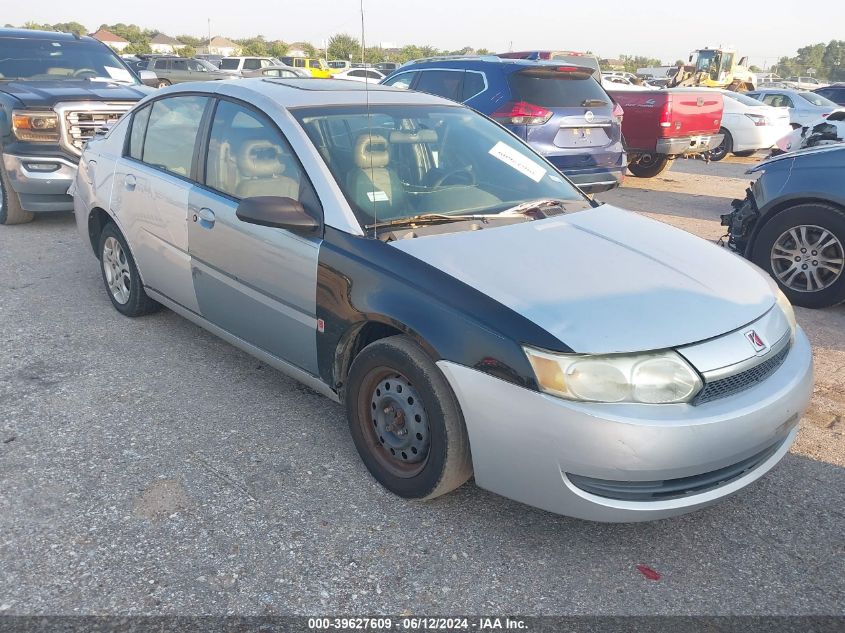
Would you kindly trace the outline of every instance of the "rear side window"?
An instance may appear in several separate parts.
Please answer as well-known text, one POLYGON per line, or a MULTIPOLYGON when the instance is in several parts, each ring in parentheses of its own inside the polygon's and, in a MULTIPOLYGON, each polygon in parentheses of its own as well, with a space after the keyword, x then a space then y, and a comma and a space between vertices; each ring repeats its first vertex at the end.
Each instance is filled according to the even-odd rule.
POLYGON ((456 101, 460 100, 460 92, 463 74, 463 71, 429 70, 424 70, 416 87, 416 90, 439 96, 456 101))
POLYGON ((129 156, 137 160, 142 159, 144 137, 146 132, 151 110, 151 106, 147 106, 136 112, 133 117, 130 135, 129 152, 129 156))
POLYGON ((201 96, 192 95, 172 97, 161 99, 153 103, 145 136, 142 158, 143 162, 175 174, 187 177, 190 173, 198 129, 208 99, 201 96))
POLYGON ((558 71, 555 67, 550 69, 531 69, 511 73, 508 78, 514 100, 527 102, 531 104, 549 108, 562 107, 595 107, 603 105, 609 105, 610 101, 608 96, 590 74, 558 71))
POLYGON ((186 71, 188 70, 187 60, 173 60, 173 70, 186 71))
POLYGON ((162 70, 167 69, 169 65, 169 61, 167 60, 157 60, 155 63, 154 68, 162 70))
POLYGON ((410 87, 418 73, 419 72, 413 71, 411 72, 404 72, 394 76, 385 81, 385 85, 392 86, 401 89, 407 89, 410 87))
POLYGON ((221 60, 219 67, 224 70, 237 70, 239 65, 239 60, 231 58, 225 58, 221 60))
POLYGON ((481 73, 470 71, 465 71, 461 99, 460 100, 465 101, 481 93, 485 88, 485 82, 484 77, 481 73))

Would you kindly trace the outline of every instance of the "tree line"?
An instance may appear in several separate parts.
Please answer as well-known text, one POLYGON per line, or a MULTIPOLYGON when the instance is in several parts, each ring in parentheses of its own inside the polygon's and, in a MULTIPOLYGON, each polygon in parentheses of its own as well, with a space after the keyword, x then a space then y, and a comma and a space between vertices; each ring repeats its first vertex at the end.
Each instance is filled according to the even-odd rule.
POLYGON ((820 43, 806 46, 798 49, 796 57, 781 57, 778 62, 771 67, 770 71, 783 77, 812 75, 817 78, 832 82, 845 81, 845 40, 831 40, 828 44, 820 43))

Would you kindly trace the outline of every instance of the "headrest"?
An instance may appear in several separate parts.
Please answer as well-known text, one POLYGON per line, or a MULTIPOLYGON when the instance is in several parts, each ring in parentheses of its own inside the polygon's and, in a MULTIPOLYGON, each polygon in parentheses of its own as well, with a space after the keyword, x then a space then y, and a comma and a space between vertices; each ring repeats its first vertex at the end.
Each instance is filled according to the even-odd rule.
POLYGON ((281 147, 267 140, 248 140, 243 143, 237 155, 237 164, 241 175, 249 177, 264 177, 282 174, 285 170, 284 155, 281 147))
POLYGON ((384 136, 366 133, 358 137, 354 151, 354 159, 357 166, 363 169, 386 167, 389 163, 389 153, 387 140, 384 136))
POLYGON ((436 143, 438 139, 436 131, 428 129, 423 129, 415 132, 402 130, 398 131, 391 131, 389 137, 391 144, 409 144, 432 143, 436 143))

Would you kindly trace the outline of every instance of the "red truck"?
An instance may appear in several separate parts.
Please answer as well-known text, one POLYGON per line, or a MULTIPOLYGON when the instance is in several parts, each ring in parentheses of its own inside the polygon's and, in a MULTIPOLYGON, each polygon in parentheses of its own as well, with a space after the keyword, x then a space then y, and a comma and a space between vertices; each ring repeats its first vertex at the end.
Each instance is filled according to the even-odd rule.
POLYGON ((612 90, 608 92, 623 109, 622 131, 628 156, 628 170, 634 176, 645 178, 654 177, 668 168, 676 157, 704 153, 716 147, 721 143, 723 135, 719 133, 723 110, 723 96, 715 91, 679 91, 656 89, 652 90, 612 90))

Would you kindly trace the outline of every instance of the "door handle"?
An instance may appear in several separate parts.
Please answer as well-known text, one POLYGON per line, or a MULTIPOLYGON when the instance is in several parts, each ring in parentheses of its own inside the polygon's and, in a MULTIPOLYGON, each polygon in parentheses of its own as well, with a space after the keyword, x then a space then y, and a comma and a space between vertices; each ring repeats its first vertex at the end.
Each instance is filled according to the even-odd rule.
POLYGON ((134 190, 136 186, 136 177, 132 174, 126 174, 124 178, 124 182, 126 189, 130 190, 134 190))
POLYGON ((209 229, 213 228, 215 221, 215 214, 210 208, 200 208, 197 214, 193 216, 193 220, 204 228, 209 229))

